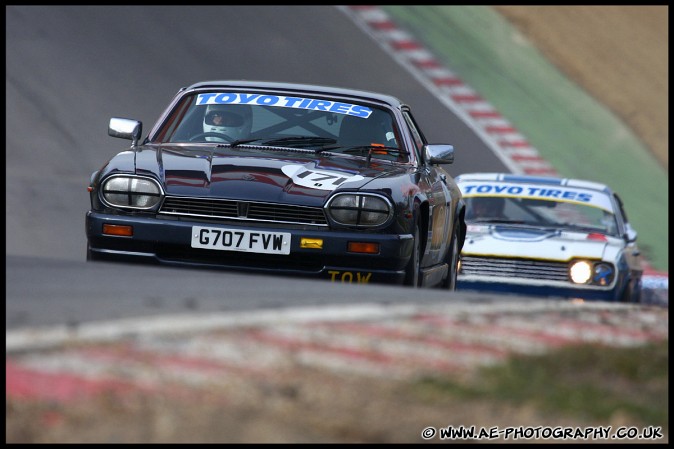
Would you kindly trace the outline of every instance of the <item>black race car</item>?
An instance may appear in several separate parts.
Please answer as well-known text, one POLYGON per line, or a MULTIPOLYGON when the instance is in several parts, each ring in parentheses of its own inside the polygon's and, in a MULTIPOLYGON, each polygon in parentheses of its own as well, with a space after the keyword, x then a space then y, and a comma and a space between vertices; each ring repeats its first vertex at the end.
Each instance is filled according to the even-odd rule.
POLYGON ((131 147, 117 154, 91 175, 90 187, 91 210, 86 213, 87 260, 122 260, 319 277, 342 283, 382 283, 455 288, 459 257, 465 235, 464 204, 460 190, 441 165, 453 163, 454 149, 450 144, 428 144, 409 107, 393 96, 350 89, 300 84, 241 81, 202 82, 180 89, 148 135, 141 142, 142 122, 125 118, 111 118, 108 135, 132 140, 131 147))

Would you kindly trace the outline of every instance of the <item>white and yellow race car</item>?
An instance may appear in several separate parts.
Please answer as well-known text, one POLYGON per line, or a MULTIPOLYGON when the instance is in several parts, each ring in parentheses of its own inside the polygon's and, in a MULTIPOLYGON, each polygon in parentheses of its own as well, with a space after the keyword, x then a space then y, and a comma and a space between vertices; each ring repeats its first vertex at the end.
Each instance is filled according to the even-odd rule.
POLYGON ((620 197, 604 184, 582 180, 493 173, 465 173, 455 178, 465 200, 467 232, 461 255, 461 264, 457 282, 457 290, 478 290, 512 294, 628 302, 640 302, 643 267, 640 252, 636 243, 637 232, 630 226, 620 197))

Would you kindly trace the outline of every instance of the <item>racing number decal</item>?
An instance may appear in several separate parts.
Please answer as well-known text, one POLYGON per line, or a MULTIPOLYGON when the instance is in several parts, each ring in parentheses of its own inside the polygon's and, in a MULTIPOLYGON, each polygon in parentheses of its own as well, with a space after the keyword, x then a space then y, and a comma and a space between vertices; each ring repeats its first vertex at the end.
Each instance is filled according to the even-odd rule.
POLYGON ((351 175, 341 172, 333 172, 321 170, 311 170, 302 165, 287 165, 282 167, 282 170, 285 175, 292 179, 294 183, 306 187, 324 190, 334 190, 342 184, 348 182, 363 180, 364 178, 359 175, 351 175))
POLYGON ((303 172, 296 175, 297 177, 302 179, 307 178, 311 175, 310 179, 314 184, 314 186, 322 186, 323 181, 332 183, 333 185, 337 186, 345 181, 348 178, 342 177, 336 178, 338 177, 334 175, 323 175, 307 170, 303 172))

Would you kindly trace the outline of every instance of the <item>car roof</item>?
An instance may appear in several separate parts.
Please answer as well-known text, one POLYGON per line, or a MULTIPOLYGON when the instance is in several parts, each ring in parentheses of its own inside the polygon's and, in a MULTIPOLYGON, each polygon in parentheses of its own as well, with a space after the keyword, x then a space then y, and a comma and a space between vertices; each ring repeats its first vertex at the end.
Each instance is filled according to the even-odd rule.
POLYGON ((406 105, 399 99, 391 95, 363 90, 321 85, 296 83, 242 80, 216 80, 214 81, 204 81, 193 84, 180 90, 190 89, 215 88, 257 89, 272 90, 296 94, 301 93, 325 94, 329 96, 337 96, 365 100, 374 101, 386 104, 394 108, 399 109, 406 105))
POLYGON ((606 185, 601 183, 585 180, 569 178, 551 177, 544 177, 531 175, 527 175, 503 173, 477 173, 463 173, 455 177, 456 183, 472 181, 495 181, 536 184, 555 185, 596 190, 611 194, 612 190, 606 185))

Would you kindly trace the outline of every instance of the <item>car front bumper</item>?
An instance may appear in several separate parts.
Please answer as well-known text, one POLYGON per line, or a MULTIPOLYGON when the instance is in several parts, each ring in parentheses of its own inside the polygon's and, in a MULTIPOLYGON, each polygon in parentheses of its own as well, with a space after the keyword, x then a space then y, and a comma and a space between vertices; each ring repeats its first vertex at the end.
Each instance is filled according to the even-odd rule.
POLYGON ((618 289, 615 285, 609 289, 605 288, 601 289, 594 287, 564 285, 560 283, 548 281, 540 284, 528 284, 521 282, 511 282, 492 279, 486 279, 476 276, 465 276, 459 275, 457 279, 457 290, 464 291, 475 291, 514 295, 545 297, 555 297, 569 299, 575 299, 609 301, 615 301, 619 300, 618 289))
POLYGON ((168 265, 219 268, 257 272, 297 275, 327 279, 333 282, 348 283, 379 283, 402 284, 405 276, 404 270, 413 252, 413 236, 409 234, 384 234, 314 229, 298 229, 267 226, 259 228, 249 223, 206 223, 199 221, 164 219, 150 217, 114 215, 88 211, 85 220, 88 249, 97 260, 122 260, 134 262, 146 262, 168 265), (191 247, 192 226, 204 226, 234 229, 291 233, 290 255, 267 254, 195 248, 191 247), (378 243, 379 254, 367 254, 347 252, 348 242, 378 243), (103 224, 131 226, 134 233, 130 236, 118 236, 103 234, 103 224), (322 249, 300 247, 300 238, 323 239, 322 249))

